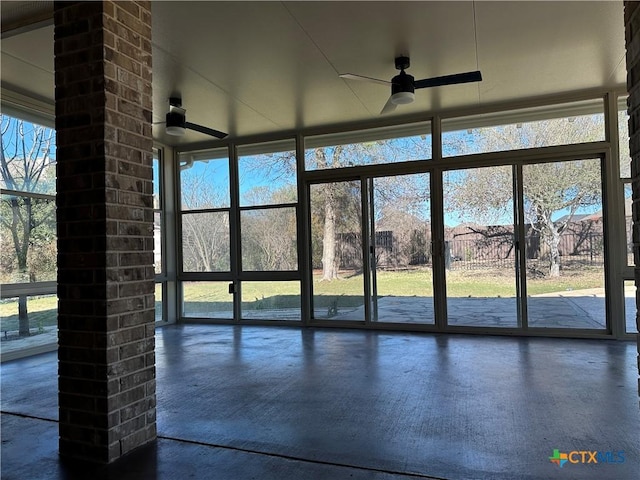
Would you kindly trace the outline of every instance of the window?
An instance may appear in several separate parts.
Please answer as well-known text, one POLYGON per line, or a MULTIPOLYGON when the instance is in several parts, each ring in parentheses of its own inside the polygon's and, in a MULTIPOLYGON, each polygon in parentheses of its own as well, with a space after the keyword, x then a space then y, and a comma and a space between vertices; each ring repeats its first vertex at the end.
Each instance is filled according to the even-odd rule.
POLYGON ((24 338, 39 335, 38 339, 30 344, 55 344, 57 337, 57 302, 55 297, 57 269, 57 256, 55 210, 55 131, 49 127, 6 115, 0 115, 0 125, 2 157, 0 164, 0 244, 0 282, 2 286, 2 300, 0 306, 0 327, 3 343, 2 348, 3 354, 24 348, 24 338))
POLYGON ((619 158, 620 180, 623 193, 624 209, 624 229, 626 237, 626 266, 634 266, 633 249, 633 240, 632 236, 633 228, 632 203, 631 163, 629 139, 629 117, 626 106, 626 98, 621 98, 618 102, 618 124, 619 158))
POLYGON ((626 105, 626 98, 622 98, 618 104, 618 124, 619 144, 620 178, 631 178, 631 160, 629 146, 629 117, 626 105))
POLYGON ((233 319, 233 298, 229 291, 229 282, 224 281, 220 282, 182 282, 182 312, 184 317, 209 318, 233 319))
POLYGON ((387 164, 408 161, 429 160, 432 156, 432 144, 430 123, 426 122, 418 124, 412 124, 403 128, 385 129, 373 129, 356 132, 324 135, 309 137, 305 140, 305 170, 319 170, 368 165, 387 164))
POLYGON ((156 275, 164 273, 163 256, 163 243, 162 239, 163 217, 163 210, 161 201, 162 189, 162 181, 161 183, 162 174, 160 152, 154 149, 153 162, 153 195, 154 217, 154 267, 156 275))
POLYGON ((301 317, 301 306, 300 281, 280 281, 278 282, 242 282, 242 297, 241 301, 242 317, 243 320, 292 320, 299 321, 301 317))
POLYGON ((299 225, 296 144, 294 138, 280 141, 241 145, 233 149, 234 155, 230 158, 226 149, 181 153, 179 158, 180 182, 182 265, 181 279, 182 317, 236 320, 279 320, 286 313, 286 320, 301 320, 300 281, 297 240, 299 225))
POLYGON ((242 263, 244 271, 292 271, 297 270, 297 232, 296 211, 295 206, 245 210, 241 211, 242 251, 242 263))
POLYGON ((296 145, 293 139, 281 141, 238 146, 239 213, 241 238, 241 269, 246 280, 239 283, 240 316, 244 320, 301 320, 300 283, 298 269, 298 207, 296 145), (289 280, 280 278, 278 282, 273 278, 267 281, 251 272, 278 272, 289 280))
POLYGON ((605 141, 604 114, 604 105, 602 99, 597 100, 558 105, 552 107, 517 110, 488 114, 446 119, 442 121, 442 145, 444 157, 513 150, 600 141, 605 141))
POLYGON ((297 203, 296 157, 295 144, 293 140, 275 142, 264 144, 239 146, 238 151, 238 163, 240 202, 240 207, 297 203))
POLYGON ((238 168, 239 176, 242 271, 294 271, 298 269, 297 248, 297 197, 295 141, 287 141, 238 147, 238 168))
POLYGON ((182 154, 179 161, 180 175, 180 194, 182 213, 181 218, 182 244, 182 269, 186 272, 214 272, 231 271, 230 250, 230 195, 229 162, 227 149, 210 151, 202 155, 182 154))
MULTIPOLYGON (((592 100, 442 119, 442 150, 433 151, 431 121, 354 131, 300 136, 303 146, 290 139, 251 144, 229 143, 228 148, 179 153, 179 231, 182 243, 182 268, 179 272, 183 318, 244 322, 307 320, 312 324, 334 324, 339 320, 364 323, 412 323, 436 331, 501 328, 520 332, 570 330, 577 335, 606 335, 613 331, 605 300, 604 280, 613 274, 605 261, 605 233, 622 244, 622 233, 604 231, 604 202, 608 194, 602 180, 618 167, 609 163, 603 98, 592 100), (575 315, 572 304, 588 304, 589 315, 575 315), (487 315, 468 316, 480 309, 487 315)), ((629 180, 624 170, 625 154, 621 147, 621 185, 629 180)))
POLYGON ((167 284, 165 260, 164 228, 165 228, 163 196, 164 192, 163 185, 163 154, 162 150, 154 149, 153 154, 153 195, 154 217, 154 268, 156 276, 155 301, 155 316, 156 322, 160 322, 164 321, 164 314, 163 301, 167 284))

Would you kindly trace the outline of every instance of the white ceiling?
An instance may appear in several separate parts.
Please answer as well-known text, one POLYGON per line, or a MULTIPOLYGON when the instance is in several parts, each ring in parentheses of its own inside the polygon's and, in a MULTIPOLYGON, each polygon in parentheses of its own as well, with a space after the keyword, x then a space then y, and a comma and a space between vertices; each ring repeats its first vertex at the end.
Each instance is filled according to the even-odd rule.
MULTIPOLYGON (((392 60, 400 53, 411 57, 410 73, 417 79, 479 69, 483 75, 483 82, 418 90, 414 104, 399 107, 392 116, 403 116, 420 112, 489 104, 593 88, 624 86, 626 79, 623 10, 623 1, 591 2, 492 2, 486 1, 466 2, 363 2, 269 2, 154 1, 152 5, 153 25, 153 75, 154 121, 163 121, 171 94, 181 94, 189 121, 229 132, 233 137, 376 119, 390 92, 386 86, 342 79, 337 74, 352 73, 388 80, 397 73, 392 60)), ((4 86, 52 100, 54 88, 53 63, 53 29, 51 25, 15 35, 3 32, 0 78, 4 86)), ((192 131, 178 141, 182 143, 207 141, 207 136, 192 131)), ((173 145, 178 139, 164 135, 162 126, 155 126, 154 137, 173 145)), ((9 12, 3 0, 2 16, 9 12)), ((14 4, 49 2, 8 2, 14 4)))

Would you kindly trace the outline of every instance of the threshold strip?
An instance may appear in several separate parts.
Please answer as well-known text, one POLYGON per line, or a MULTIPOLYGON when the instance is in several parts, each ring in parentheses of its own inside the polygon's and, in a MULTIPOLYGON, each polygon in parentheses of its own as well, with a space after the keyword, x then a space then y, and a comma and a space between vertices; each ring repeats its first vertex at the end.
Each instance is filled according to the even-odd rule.
POLYGON ((161 439, 196 445, 223 449, 246 453, 255 454, 277 458, 308 463, 321 465, 341 467, 386 474, 404 476, 410 478, 418 478, 430 480, 449 480, 443 477, 436 477, 427 475, 420 473, 405 472, 393 470, 372 467, 362 466, 345 463, 339 463, 320 460, 314 460, 290 455, 268 452, 257 450, 220 444, 210 443, 194 440, 190 440, 161 435, 156 438, 161 439))

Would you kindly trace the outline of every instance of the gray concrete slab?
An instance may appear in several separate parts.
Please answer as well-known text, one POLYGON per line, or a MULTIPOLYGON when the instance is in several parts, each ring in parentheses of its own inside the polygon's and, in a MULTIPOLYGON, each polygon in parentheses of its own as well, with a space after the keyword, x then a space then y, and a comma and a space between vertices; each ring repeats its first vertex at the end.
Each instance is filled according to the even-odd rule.
POLYGON ((55 353, 2 364, 2 478, 101 478, 108 473, 111 478, 202 478, 319 479, 366 478, 381 479, 420 478, 515 480, 563 478, 632 480, 640 469, 636 348, 633 342, 401 333, 345 330, 185 325, 161 328, 157 333, 158 428, 160 439, 154 448, 92 477, 75 476, 56 459, 57 393, 55 353), (557 466, 548 460, 554 450, 625 451, 625 463, 557 466))
MULTIPOLYGON (((601 330, 606 329, 606 307, 603 289, 591 289, 530 296, 527 299, 529 326, 539 328, 592 329, 601 330)), ((447 302, 448 325, 456 326, 518 328, 516 298, 492 297, 448 297, 447 302)), ((434 303, 432 297, 410 297, 386 296, 378 299, 378 322, 398 323, 434 324, 434 303)), ((627 332, 636 332, 635 319, 636 310, 634 293, 630 292, 625 297, 625 323, 627 332)), ((341 310, 331 320, 351 320, 362 321, 364 317, 364 306, 341 310)), ((318 318, 325 318, 326 311, 317 311, 318 318)))

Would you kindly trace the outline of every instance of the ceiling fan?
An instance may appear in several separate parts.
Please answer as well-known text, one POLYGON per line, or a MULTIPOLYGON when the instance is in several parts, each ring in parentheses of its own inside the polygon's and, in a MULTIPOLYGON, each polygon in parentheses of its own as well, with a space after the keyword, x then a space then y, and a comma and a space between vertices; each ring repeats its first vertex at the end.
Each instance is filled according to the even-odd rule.
POLYGON ((221 139, 226 137, 228 134, 220 131, 186 121, 186 110, 182 106, 182 101, 180 97, 169 97, 169 110, 166 116, 166 122, 157 122, 166 124, 166 133, 170 135, 181 136, 185 134, 187 129, 192 130, 221 139))
POLYGON ((406 73, 404 69, 408 69, 410 65, 410 57, 402 56, 395 58, 395 67, 401 72, 389 81, 358 75, 348 73, 338 75, 342 78, 354 80, 362 80, 387 85, 391 85, 391 95, 380 113, 383 114, 388 113, 396 109, 396 105, 412 103, 415 98, 414 90, 416 89, 448 85, 482 81, 481 71, 475 71, 429 78, 415 81, 413 76, 406 73))

